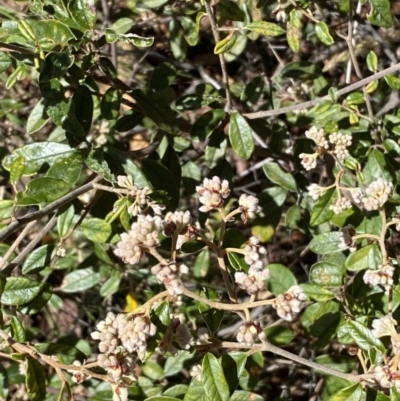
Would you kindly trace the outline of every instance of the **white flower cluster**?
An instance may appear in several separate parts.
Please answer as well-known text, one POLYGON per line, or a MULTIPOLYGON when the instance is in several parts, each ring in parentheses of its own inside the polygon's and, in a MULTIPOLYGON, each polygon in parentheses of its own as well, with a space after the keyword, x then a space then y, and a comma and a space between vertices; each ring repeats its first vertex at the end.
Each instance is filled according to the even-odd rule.
POLYGON ((355 236, 356 232, 353 226, 352 225, 348 225, 346 226, 341 228, 340 231, 341 233, 339 238, 340 242, 339 244, 339 248, 343 249, 347 249, 348 248, 351 252, 355 252, 357 248, 356 247, 355 242, 353 238, 355 236))
POLYGON ((271 14, 271 18, 275 18, 279 23, 279 21, 286 22, 287 20, 287 16, 288 16, 285 10, 285 9, 287 6, 286 2, 281 0, 282 1, 278 1, 278 6, 273 10, 271 14))
POLYGON ((241 212, 241 220, 245 223, 246 223, 248 219, 252 219, 256 216, 254 215, 259 212, 261 208, 258 205, 259 202, 257 198, 253 196, 245 194, 242 194, 239 199, 239 208, 241 212))
POLYGON ((326 189, 325 187, 322 187, 317 184, 314 183, 307 187, 308 192, 310 196, 313 200, 317 200, 325 193, 326 189))
POLYGON ((99 354, 97 358, 97 362, 99 366, 105 369, 112 380, 116 382, 120 382, 128 384, 136 380, 134 373, 134 369, 135 365, 132 356, 125 350, 122 347, 117 349, 114 353, 106 354, 99 354))
POLYGON ((315 168, 317 164, 317 159, 319 155, 319 153, 310 154, 304 153, 302 153, 298 156, 302 159, 301 162, 302 166, 303 164, 304 169, 308 171, 315 168))
POLYGON ((151 270, 156 276, 158 281, 164 285, 170 295, 177 295, 182 294, 182 285, 179 279, 181 274, 186 274, 190 271, 187 266, 183 264, 178 265, 174 262, 172 262, 167 265, 160 264, 153 266, 151 270))
POLYGON ((235 272, 235 281, 238 286, 244 290, 248 292, 249 295, 254 294, 264 289, 264 281, 269 278, 270 272, 268 268, 261 269, 261 270, 250 268, 247 274, 243 272, 235 272))
POLYGON ((395 326, 396 321, 390 316, 387 315, 381 318, 377 319, 375 319, 372 323, 372 334, 376 337, 381 338, 379 337, 389 336, 393 337, 398 336, 395 326))
POLYGON ((141 189, 134 185, 131 176, 123 176, 121 175, 117 177, 117 183, 121 188, 125 188, 129 190, 129 195, 135 198, 132 204, 127 209, 128 213, 133 216, 136 216, 142 213, 147 207, 151 207, 155 214, 159 215, 165 207, 164 205, 157 204, 153 201, 149 201, 148 196, 150 190, 147 186, 141 189))
POLYGON ((380 285, 384 287, 387 292, 393 284, 393 277, 395 269, 393 265, 389 264, 384 265, 379 265, 377 270, 366 270, 363 277, 364 283, 373 286, 380 285))
POLYGON ((329 149, 329 145, 328 141, 325 136, 325 133, 323 129, 318 129, 318 128, 314 126, 305 132, 305 136, 313 140, 319 148, 329 149))
POLYGON ((374 181, 366 188, 365 192, 367 196, 361 199, 363 207, 368 211, 378 210, 381 207, 387 202, 391 194, 394 185, 390 182, 385 181, 381 178, 377 179, 379 180, 374 181))
POLYGON ((196 192, 200 195, 199 200, 203 205, 198 209, 202 212, 207 212, 214 209, 218 209, 222 207, 224 200, 228 197, 230 193, 229 184, 227 180, 221 180, 219 177, 215 176, 211 179, 205 178, 202 185, 196 187, 196 192))
POLYGON ((302 160, 301 162, 303 166, 306 170, 310 170, 316 167, 317 161, 318 156, 328 151, 329 153, 333 154, 340 160, 344 159, 349 153, 347 148, 352 145, 352 139, 351 135, 337 133, 335 132, 329 135, 329 142, 326 138, 324 130, 313 126, 309 130, 305 132, 305 136, 313 140, 317 146, 316 153, 312 154, 301 153, 299 156, 302 160))
POLYGON ((184 235, 188 230, 191 217, 189 210, 184 212, 182 211, 176 211, 174 212, 168 212, 165 216, 162 222, 163 232, 165 236, 170 237, 177 235, 184 235))
POLYGON ((350 201, 346 198, 342 196, 341 197, 337 199, 330 205, 329 209, 332 210, 335 214, 339 214, 348 209, 351 208, 352 205, 350 201))
POLYGON ((345 134, 341 134, 334 132, 329 137, 330 144, 331 143, 335 145, 333 152, 337 157, 339 160, 343 160, 348 154, 349 153, 347 149, 347 147, 351 146, 352 142, 352 138, 351 135, 345 134))
POLYGON ((158 233, 161 226, 161 218, 157 216, 153 217, 149 215, 145 216, 143 215, 139 215, 136 222, 133 223, 130 230, 126 233, 121 233, 121 240, 117 244, 117 249, 114 250, 114 254, 121 258, 125 263, 134 264, 138 263, 144 256, 145 252, 145 248, 151 248, 159 245, 158 233))
POLYGON ((137 352, 140 359, 143 359, 147 344, 147 338, 156 334, 156 327, 147 316, 139 315, 116 314, 109 312, 104 320, 100 322, 96 325, 97 331, 91 333, 91 337, 95 340, 100 341, 98 348, 101 353, 106 354, 111 354, 121 347, 130 353, 137 352))
POLYGON ((395 372, 391 371, 390 367, 386 365, 384 366, 376 366, 373 371, 375 383, 376 382, 380 387, 385 388, 390 388, 394 386, 395 386, 397 390, 400 390, 400 373, 399 371, 395 372))
POLYGON ((188 350, 190 348, 190 344, 193 338, 188 328, 185 324, 181 324, 180 319, 174 318, 171 320, 163 339, 160 345, 160 351, 165 354, 166 353, 171 353, 172 355, 176 355, 178 351, 174 343, 178 344, 180 348, 188 350))
POLYGON ((246 322, 240 326, 237 334, 236 338, 238 342, 247 346, 251 347, 257 340, 264 341, 266 340, 266 336, 259 323, 253 322, 246 322))
POLYGON ((259 245, 259 240, 257 237, 251 236, 247 242, 243 250, 244 252, 244 259, 246 263, 251 267, 249 268, 255 270, 253 271, 258 271, 262 270, 263 266, 263 262, 261 259, 267 252, 264 247, 259 245))
POLYGON ((274 301, 272 305, 276 310, 279 317, 287 321, 293 321, 297 315, 302 309, 307 298, 300 286, 293 286, 284 294, 279 294, 274 301))

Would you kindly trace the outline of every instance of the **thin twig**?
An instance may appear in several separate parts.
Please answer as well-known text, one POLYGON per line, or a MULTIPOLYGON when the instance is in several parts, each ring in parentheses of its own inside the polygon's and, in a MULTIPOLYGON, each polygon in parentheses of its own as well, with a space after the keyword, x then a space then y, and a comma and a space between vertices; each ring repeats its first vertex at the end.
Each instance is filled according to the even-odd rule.
MULTIPOLYGON (((229 88, 229 80, 227 71, 226 62, 223 54, 219 54, 219 59, 225 87, 227 103, 226 105, 227 111, 232 111, 232 100, 229 88)), ((208 17, 210 22, 213 35, 216 45, 220 41, 220 37, 218 27, 216 22, 214 13, 212 8, 208 1, 210 1, 206 0, 204 3, 208 17)))
MULTIPOLYGON (((72 191, 68 194, 53 202, 47 206, 42 209, 38 211, 33 212, 19 218, 11 223, 4 229, 0 233, 0 241, 4 241, 7 237, 20 228, 32 221, 37 220, 53 212, 58 209, 67 204, 81 195, 93 189, 93 184, 102 180, 104 176, 98 175, 91 181, 72 191)), ((90 178, 94 176, 93 174, 90 178)))
MULTIPOLYGON (((275 110, 271 110, 261 111, 250 113, 244 114, 245 118, 254 119, 275 116, 303 109, 312 107, 318 104, 324 100, 331 100, 331 95, 326 95, 321 97, 302 103, 280 108, 275 110)), ((376 80, 400 70, 400 62, 390 67, 374 74, 337 91, 337 97, 341 96, 358 89, 362 87, 375 80, 376 80)))

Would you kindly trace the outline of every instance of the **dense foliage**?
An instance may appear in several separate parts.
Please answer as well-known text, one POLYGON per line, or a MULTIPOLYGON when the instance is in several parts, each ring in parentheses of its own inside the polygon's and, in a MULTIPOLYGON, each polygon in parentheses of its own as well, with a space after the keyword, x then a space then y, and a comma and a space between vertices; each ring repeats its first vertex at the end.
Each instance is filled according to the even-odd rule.
POLYGON ((400 313, 400 287, 397 249, 400 229, 400 144, 399 80, 397 3, 386 0, 320 2, 301 0, 223 0, 217 1, 151 0, 103 1, 90 0, 0 1, 1 142, 0 261, 1 329, 0 400, 59 400, 246 401, 255 400, 392 401, 400 399, 400 334, 396 331, 400 313))

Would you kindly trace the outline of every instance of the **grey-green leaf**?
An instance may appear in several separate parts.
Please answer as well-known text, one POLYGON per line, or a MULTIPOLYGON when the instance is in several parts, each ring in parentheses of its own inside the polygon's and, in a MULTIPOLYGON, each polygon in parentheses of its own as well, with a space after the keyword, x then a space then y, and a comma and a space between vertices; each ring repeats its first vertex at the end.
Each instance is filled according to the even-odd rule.
POLYGON ((238 112, 235 112, 230 115, 229 133, 229 137, 233 150, 242 158, 246 160, 250 158, 253 152, 254 148, 254 142, 252 134, 252 130, 244 117, 238 112))
POLYGON ((286 172, 282 170, 282 169, 277 163, 273 162, 269 162, 263 165, 263 169, 265 174, 269 180, 285 189, 289 191, 295 192, 297 189, 297 185, 292 175, 292 174, 286 172))
POLYGON ((230 395, 229 388, 228 384, 225 378, 223 370, 220 363, 216 357, 212 353, 207 353, 204 358, 202 364, 202 383, 204 387, 205 392, 210 399, 214 401, 227 401, 230 395))

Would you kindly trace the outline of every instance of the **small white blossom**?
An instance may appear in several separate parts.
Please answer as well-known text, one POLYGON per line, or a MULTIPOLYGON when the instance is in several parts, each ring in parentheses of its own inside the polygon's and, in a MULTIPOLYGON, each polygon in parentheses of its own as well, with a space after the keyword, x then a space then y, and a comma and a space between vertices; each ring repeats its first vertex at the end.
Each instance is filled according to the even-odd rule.
POLYGON ((210 341, 210 333, 207 327, 200 327, 197 331, 197 335, 198 339, 197 344, 199 345, 204 344, 208 344, 210 341))
POLYGON ((395 269, 393 265, 389 264, 383 265, 385 266, 379 265, 378 270, 368 270, 365 272, 363 277, 365 284, 368 284, 372 286, 380 285, 384 287, 387 292, 393 284, 393 277, 395 269))
POLYGON ((300 286, 293 286, 284 294, 279 294, 274 301, 272 305, 276 310, 279 317, 280 317, 287 321, 293 321, 297 315, 302 309, 307 298, 300 286))
POLYGON ((362 199, 362 203, 364 208, 369 211, 377 210, 385 204, 388 200, 391 194, 393 187, 393 183, 384 181, 381 177, 378 180, 374 181, 366 188, 365 192, 367 196, 362 199))
POLYGON ((177 295, 182 294, 183 290, 182 284, 179 279, 181 274, 186 274, 190 271, 187 266, 183 264, 178 265, 174 262, 172 262, 167 265, 160 264, 153 266, 151 270, 156 276, 158 281, 164 285, 170 295, 177 295))
POLYGON ((249 293, 247 294, 254 294, 264 289, 264 284, 265 280, 269 278, 270 273, 268 267, 261 270, 252 269, 250 268, 247 274, 243 272, 235 272, 235 281, 238 286, 249 293))
POLYGON ((299 156, 302 160, 301 159, 301 163, 306 171, 310 170, 316 167, 317 163, 317 161, 318 153, 310 154, 305 153, 301 153, 299 156))
POLYGON ((351 146, 352 142, 352 138, 351 135, 345 134, 341 134, 334 132, 329 137, 329 141, 336 146, 335 147, 333 151, 333 152, 337 157, 340 160, 344 159, 347 156, 349 152, 348 153, 347 147, 351 146))
POLYGON ((327 149, 329 148, 329 144, 325 136, 325 133, 323 129, 318 129, 318 128, 314 126, 309 129, 309 130, 305 132, 306 137, 312 139, 316 144, 319 148, 327 149))
POLYGON ((253 322, 246 322, 240 326, 236 337, 238 342, 245 345, 250 347, 258 340, 265 341, 266 337, 264 332, 261 327, 259 323, 253 322))
POLYGON ((123 347, 118 347, 114 353, 104 354, 99 354, 97 358, 97 362, 99 366, 104 368, 113 381, 118 382, 125 377, 130 380, 134 381, 136 379, 134 375, 134 366, 133 358, 129 354, 123 347))
POLYGON ((388 367, 386 367, 376 366, 373 371, 374 376, 374 380, 375 380, 377 384, 383 388, 389 388, 392 386, 391 379, 390 371, 388 367))
POLYGON ((354 202, 358 204, 361 203, 363 196, 364 196, 362 190, 359 188, 355 188, 350 190, 352 191, 350 192, 354 202))
POLYGON ((257 198, 253 196, 245 194, 242 194, 239 199, 239 206, 241 213, 241 218, 244 223, 246 223, 248 219, 251 219, 255 217, 255 214, 259 212, 261 208, 258 205, 259 202, 257 198))
POLYGON ((259 239, 253 236, 247 241, 243 250, 244 252, 244 260, 252 269, 259 270, 263 269, 264 262, 261 259, 267 252, 264 247, 259 245, 259 239))
POLYGON ((185 235, 188 229, 191 217, 189 211, 177 211, 173 212, 168 212, 165 217, 162 223, 163 231, 164 235, 168 237, 175 235, 185 235))
POLYGON ((121 258, 125 263, 134 264, 138 263, 145 255, 145 248, 157 247, 159 244, 158 232, 161 227, 161 218, 157 216, 153 217, 149 215, 145 216, 139 214, 137 222, 133 223, 130 231, 121 234, 121 241, 117 242, 117 247, 114 251, 114 254, 121 258))
POLYGON ((60 244, 57 248, 57 256, 61 257, 61 258, 65 257, 66 253, 66 249, 62 246, 60 244))
MULTIPOLYGON (((137 188, 133 183, 132 177, 130 176, 119 175, 117 178, 117 183, 119 187, 131 190, 136 190, 137 188)), ((135 195, 134 193, 133 195, 135 195)))
MULTIPOLYGON (((68 372, 72 374, 72 381, 77 384, 79 384, 83 382, 85 380, 89 378, 89 376, 87 376, 82 372, 74 370, 67 370, 68 372)), ((82 366, 81 362, 77 360, 75 360, 72 365, 75 366, 82 366)))
POLYGON ((111 384, 113 391, 113 401, 128 401, 128 389, 122 384, 121 383, 116 385, 116 384, 111 383, 111 384))
POLYGON ((307 187, 307 189, 309 194, 313 200, 317 200, 325 193, 326 189, 325 187, 322 187, 317 184, 314 183, 307 187))
POLYGON ((221 180, 219 177, 215 176, 211 179, 205 178, 202 186, 196 186, 196 192, 200 195, 199 200, 203 205, 198 209, 202 212, 207 212, 214 209, 218 209, 222 207, 225 198, 226 198, 230 195, 229 182, 226 180, 221 180))
POLYGON ((335 214, 339 214, 348 209, 351 208, 351 203, 348 199, 344 197, 341 197, 337 199, 330 205, 329 209, 332 210, 335 214))
POLYGON ((198 365, 194 365, 191 369, 189 373, 191 377, 193 377, 197 379, 195 380, 201 381, 202 366, 199 363, 198 365))
POLYGON ((372 332, 374 336, 380 338, 380 337, 389 336, 396 336, 398 335, 394 325, 396 324, 395 320, 391 317, 387 315, 388 316, 381 317, 383 318, 375 319, 372 323, 372 328, 373 326, 372 332))

